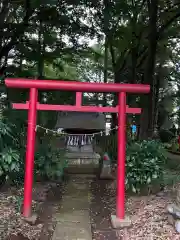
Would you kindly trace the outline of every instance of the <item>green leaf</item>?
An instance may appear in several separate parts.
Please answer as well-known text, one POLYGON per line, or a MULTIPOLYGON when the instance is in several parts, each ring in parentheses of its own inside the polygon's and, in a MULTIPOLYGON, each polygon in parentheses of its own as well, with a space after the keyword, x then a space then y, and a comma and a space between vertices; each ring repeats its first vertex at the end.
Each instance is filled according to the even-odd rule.
POLYGON ((4 173, 4 172, 0 166, 0 175, 1 177, 4 173))
POLYGON ((152 180, 150 176, 149 178, 148 176, 147 183, 150 184, 152 180))
POLYGON ((137 191, 135 187, 134 186, 133 184, 132 187, 132 192, 136 193, 137 191))

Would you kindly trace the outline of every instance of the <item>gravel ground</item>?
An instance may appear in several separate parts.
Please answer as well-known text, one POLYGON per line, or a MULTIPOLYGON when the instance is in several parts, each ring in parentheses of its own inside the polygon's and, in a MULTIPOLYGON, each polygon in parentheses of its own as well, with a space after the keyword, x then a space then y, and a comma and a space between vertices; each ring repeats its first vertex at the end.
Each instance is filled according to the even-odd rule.
POLYGON ((174 227, 169 224, 167 220, 166 208, 167 204, 172 203, 175 190, 176 186, 172 188, 167 188, 162 192, 156 195, 142 196, 127 197, 126 207, 126 211, 127 215, 131 217, 132 222, 132 226, 130 228, 116 231, 117 230, 112 229, 110 221, 110 215, 115 214, 116 204, 116 192, 113 186, 113 182, 99 180, 92 183, 92 186, 91 186, 93 198, 91 205, 91 217, 93 237, 94 240, 114 240, 118 239, 125 240, 180 240, 180 235, 176 233, 174 227))
POLYGON ((23 188, 18 189, 14 188, 10 188, 6 191, 1 192, 0 195, 0 239, 3 240, 47 240, 51 239, 51 236, 54 230, 55 226, 51 219, 53 213, 56 209, 56 204, 59 203, 61 197, 62 189, 61 185, 54 183, 37 183, 33 189, 33 212, 38 213, 38 217, 37 221, 35 225, 31 225, 25 222, 22 218, 21 211, 21 207, 23 196, 23 188))
MULTIPOLYGON (((90 209, 90 213, 92 226, 93 240, 114 240, 118 239, 125 240, 180 240, 180 235, 175 232, 174 227, 169 224, 167 220, 166 208, 167 204, 172 203, 174 199, 176 188, 180 188, 177 183, 173 188, 169 187, 159 194, 146 196, 139 196, 127 197, 126 206, 126 213, 131 217, 132 225, 129 229, 117 230, 112 229, 110 221, 110 215, 115 214, 116 198, 115 184, 111 181, 94 180, 91 185, 92 199, 90 209)), ((53 183, 40 183, 35 185, 33 192, 33 207, 34 211, 38 212, 39 217, 37 223, 34 225, 30 225, 22 220, 20 212, 20 206, 22 202, 23 188, 18 189, 14 188, 10 188, 6 191, 0 192, 0 239, 5 240, 50 240, 56 224, 52 220, 52 214, 57 211, 57 207, 63 192, 63 186, 53 183)))

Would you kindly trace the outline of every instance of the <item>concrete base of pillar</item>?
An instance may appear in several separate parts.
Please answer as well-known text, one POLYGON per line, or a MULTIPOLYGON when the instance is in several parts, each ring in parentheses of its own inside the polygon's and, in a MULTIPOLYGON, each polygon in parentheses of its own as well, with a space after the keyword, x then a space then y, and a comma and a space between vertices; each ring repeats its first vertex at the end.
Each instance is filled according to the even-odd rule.
POLYGON ((130 227, 132 223, 130 219, 131 218, 126 217, 123 219, 116 218, 118 217, 115 215, 111 215, 111 221, 113 228, 118 229, 123 228, 130 227))
POLYGON ((33 214, 29 217, 22 217, 23 220, 31 225, 35 225, 36 224, 38 219, 38 215, 37 214, 33 214))

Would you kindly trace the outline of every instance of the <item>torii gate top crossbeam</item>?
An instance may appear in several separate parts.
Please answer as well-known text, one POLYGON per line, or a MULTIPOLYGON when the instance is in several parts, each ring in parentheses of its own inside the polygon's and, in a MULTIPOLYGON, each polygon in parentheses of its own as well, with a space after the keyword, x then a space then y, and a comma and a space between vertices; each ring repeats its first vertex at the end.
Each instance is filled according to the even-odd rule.
POLYGON ((12 88, 33 88, 51 90, 53 89, 58 90, 68 91, 89 92, 116 92, 137 93, 147 93, 151 90, 149 85, 135 84, 121 84, 115 83, 117 84, 111 83, 89 83, 85 82, 67 81, 44 80, 42 80, 14 78, 7 78, 5 81, 6 86, 12 88))

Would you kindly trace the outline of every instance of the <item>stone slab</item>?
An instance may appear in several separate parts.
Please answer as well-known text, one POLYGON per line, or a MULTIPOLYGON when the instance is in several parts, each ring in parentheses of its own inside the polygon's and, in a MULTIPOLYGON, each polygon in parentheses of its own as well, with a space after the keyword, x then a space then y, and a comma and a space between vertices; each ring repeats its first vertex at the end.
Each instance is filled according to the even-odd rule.
POLYGON ((70 196, 72 195, 63 196, 63 201, 68 201, 72 200, 73 203, 74 199, 76 201, 82 202, 85 201, 90 203, 91 197, 91 195, 82 195, 84 194, 80 195, 82 194, 76 194, 78 195, 74 195, 70 196))
POLYGON ((97 175, 99 171, 99 167, 97 167, 86 165, 78 165, 80 166, 72 165, 70 166, 69 164, 67 168, 65 168, 65 173, 70 174, 89 174, 93 175, 91 174, 97 175))
POLYGON ((61 209, 63 209, 67 211, 78 210, 76 211, 81 210, 89 210, 89 202, 87 200, 83 201, 79 201, 77 198, 77 200, 73 199, 69 199, 69 200, 64 201, 61 207, 61 209))
POLYGON ((111 221, 113 228, 117 229, 130 227, 132 223, 129 217, 125 217, 124 219, 120 219, 115 216, 117 215, 111 215, 111 221))
POLYGON ((79 168, 79 165, 89 166, 91 167, 95 167, 99 166, 99 162, 92 159, 87 159, 83 158, 83 159, 78 158, 80 159, 74 158, 76 159, 72 158, 71 159, 67 159, 68 166, 78 166, 79 168))
POLYGON ((52 240, 92 240, 91 225, 89 213, 90 202, 91 196, 89 189, 90 181, 83 178, 78 178, 74 180, 72 176, 69 180, 66 186, 63 197, 62 196, 61 204, 58 208, 56 214, 54 214, 53 219, 56 223, 56 227, 53 235, 52 240))
POLYGON ((96 160, 99 160, 100 156, 99 154, 92 152, 84 152, 86 153, 82 152, 67 152, 66 155, 67 158, 84 158, 96 160))
POLYGON ((60 224, 57 224, 55 231, 53 235, 52 240, 92 240, 92 238, 91 229, 86 229, 75 226, 73 227, 65 227, 60 224))
POLYGON ((84 211, 82 210, 80 211, 68 211, 70 212, 65 211, 61 211, 58 213, 57 213, 53 216, 53 220, 59 222, 74 222, 76 223, 85 221, 90 222, 89 213, 89 212, 84 210, 84 211))
POLYGON ((87 185, 87 190, 83 189, 82 190, 72 187, 69 188, 64 190, 64 194, 67 195, 77 195, 78 193, 82 195, 82 194, 86 194, 87 196, 88 192, 88 187, 87 185))
POLYGON ((75 176, 73 175, 69 176, 73 179, 80 179, 84 181, 87 180, 88 181, 92 181, 92 179, 96 177, 95 175, 91 174, 76 174, 75 176))
POLYGON ((80 228, 87 229, 91 229, 91 226, 90 219, 82 218, 83 219, 79 222, 80 221, 76 221, 70 220, 72 221, 66 221, 64 220, 58 221, 58 226, 61 227, 65 227, 69 228, 67 227, 77 228, 75 227, 82 229, 80 228))
POLYGON ((82 192, 75 191, 77 192, 74 191, 71 195, 70 191, 66 191, 68 192, 65 192, 63 198, 62 196, 62 200, 63 202, 68 200, 69 199, 76 200, 76 199, 80 201, 82 201, 86 200, 91 199, 90 196, 91 198, 91 194, 88 194, 86 191, 85 194, 82 190, 82 192))
POLYGON ((86 189, 82 189, 82 190, 75 188, 72 187, 64 190, 63 197, 66 196, 78 197, 80 198, 84 196, 88 196, 89 191, 88 190, 88 186, 86 186, 86 189))
POLYGON ((88 192, 89 185, 85 183, 79 182, 72 182, 72 183, 68 185, 68 187, 64 190, 77 190, 75 191, 80 190, 86 190, 84 191, 88 192))
MULTIPOLYGON (((108 229, 101 231, 98 230, 94 232, 94 236, 93 236, 94 238, 92 239, 97 240, 115 240, 120 239, 118 240, 123 240, 121 236, 117 236, 119 235, 116 233, 118 231, 107 230, 108 229)), ((143 239, 136 239, 139 240, 145 240, 143 239)), ((130 240, 129 238, 128 240, 130 240)))

